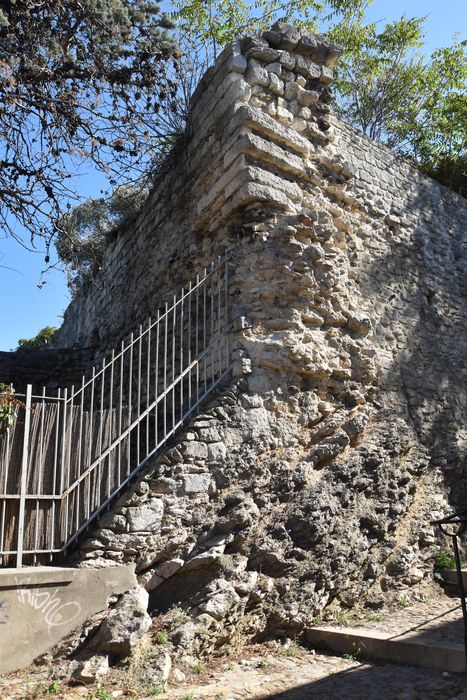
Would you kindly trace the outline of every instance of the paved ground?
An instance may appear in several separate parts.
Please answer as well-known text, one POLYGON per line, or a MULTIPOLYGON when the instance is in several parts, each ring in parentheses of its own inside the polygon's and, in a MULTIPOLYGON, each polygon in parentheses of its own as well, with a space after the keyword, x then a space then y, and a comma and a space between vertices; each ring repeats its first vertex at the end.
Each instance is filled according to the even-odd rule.
MULTIPOLYGON (((0 700, 30 700, 38 698, 114 700, 112 698, 153 698, 157 696, 167 700, 309 700, 467 700, 467 675, 443 673, 427 669, 383 663, 361 663, 358 659, 319 654, 289 641, 284 644, 272 641, 263 644, 251 645, 238 649, 226 656, 197 663, 189 660, 173 671, 168 692, 162 695, 157 688, 138 684, 137 679, 128 677, 124 671, 112 671, 101 687, 70 687, 64 680, 54 680, 50 674, 58 670, 32 668, 0 679, 0 700)), ((403 597, 387 611, 365 612, 358 616, 340 616, 338 622, 344 624, 375 627, 399 634, 408 629, 415 629, 423 636, 430 635, 431 640, 462 642, 463 632, 459 600, 436 594, 427 599, 415 602, 403 597)))

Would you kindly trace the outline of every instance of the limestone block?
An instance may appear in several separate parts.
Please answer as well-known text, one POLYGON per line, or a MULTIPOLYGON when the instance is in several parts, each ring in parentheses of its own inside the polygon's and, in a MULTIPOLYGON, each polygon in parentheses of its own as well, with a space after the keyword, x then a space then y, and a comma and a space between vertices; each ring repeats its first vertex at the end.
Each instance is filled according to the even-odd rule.
POLYGON ((108 617, 104 620, 90 644, 91 648, 99 651, 112 653, 122 656, 128 655, 138 643, 144 634, 151 627, 151 618, 147 612, 148 602, 148 592, 138 585, 122 596, 108 617))
POLYGON ((319 77, 320 82, 321 82, 327 85, 331 83, 333 80, 333 70, 327 66, 322 64, 321 69, 321 73, 319 77))
POLYGON ((183 448, 183 452, 185 459, 190 459, 204 461, 207 457, 207 447, 205 443, 197 441, 184 443, 183 448))
POLYGON ((251 85, 258 85, 266 87, 269 85, 269 77, 268 73, 266 69, 259 65, 251 65, 253 61, 250 61, 248 69, 246 74, 246 78, 247 82, 251 85))
POLYGON ((314 104, 316 104, 319 98, 319 95, 316 91, 303 89, 297 86, 297 91, 296 98, 300 105, 304 107, 309 107, 314 104))
POLYGON ((222 462, 226 456, 227 452, 226 445, 222 442, 212 443, 208 444, 208 460, 215 462, 222 462))
POLYGON ((164 505, 161 499, 154 498, 140 506, 128 508, 126 515, 130 533, 143 531, 154 532, 160 528, 164 511, 164 505))
MULTIPOLYGON (((292 124, 294 121, 294 116, 292 112, 282 107, 278 106, 277 108, 276 115, 277 119, 282 123, 287 124, 292 124)), ((304 127, 306 127, 306 123, 304 127)))
POLYGON ((292 130, 283 127, 267 115, 247 105, 242 105, 236 112, 233 121, 235 125, 239 123, 260 132, 262 135, 270 137, 274 141, 283 145, 301 154, 307 156, 310 151, 310 146, 307 140, 297 134, 292 130))
POLYGON ((285 86, 285 90, 284 95, 287 100, 291 101, 296 99, 299 87, 296 82, 288 82, 285 86))
POLYGON ((166 579, 175 574, 184 564, 184 560, 179 558, 174 558, 163 562, 155 567, 155 572, 164 579, 166 579))
POLYGON ((244 73, 246 71, 248 63, 247 59, 241 54, 238 54, 231 57, 228 63, 228 70, 240 73, 244 73))
POLYGON ((296 65, 295 69, 298 74, 302 76, 308 80, 319 80, 322 73, 321 66, 315 63, 310 59, 304 56, 298 55, 296 59, 296 65))
POLYGON ((294 71, 295 67, 296 60, 295 56, 286 51, 282 50, 279 53, 279 61, 282 66, 288 71, 294 71))
POLYGON ((273 62, 275 63, 266 64, 265 69, 268 73, 273 73, 280 77, 282 72, 282 66, 280 62, 273 62))
MULTIPOLYGON (((192 473, 183 475, 183 481, 182 492, 187 495, 201 493, 208 493, 211 486, 212 476, 208 473, 195 474, 192 473)), ((206 459, 208 455, 206 451, 206 459)))
POLYGON ((81 658, 72 664, 69 670, 73 679, 86 683, 93 683, 98 682, 109 672, 109 658, 107 654, 102 654, 82 653, 81 658))
POLYGON ((269 89, 272 93, 280 96, 284 95, 285 88, 284 87, 284 83, 276 74, 271 72, 272 73, 268 73, 269 79, 269 89))
POLYGON ((315 54, 317 47, 317 39, 314 35, 307 33, 302 33, 297 45, 297 52, 305 56, 312 56, 315 54))

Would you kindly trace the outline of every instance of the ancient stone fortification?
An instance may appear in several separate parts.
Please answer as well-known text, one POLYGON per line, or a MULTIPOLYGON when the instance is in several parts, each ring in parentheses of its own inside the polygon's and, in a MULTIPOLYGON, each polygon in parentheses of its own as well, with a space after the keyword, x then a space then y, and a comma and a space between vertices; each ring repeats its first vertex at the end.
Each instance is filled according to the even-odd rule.
POLYGON ((340 54, 328 41, 280 24, 261 38, 249 37, 227 48, 200 84, 193 98, 190 132, 164 170, 135 227, 111 246, 96 284, 84 288, 67 311, 57 346, 111 346, 221 253, 230 251, 235 359, 233 380, 162 457, 154 461, 130 494, 125 495, 81 547, 78 558, 83 566, 132 561, 156 611, 178 601, 189 601, 195 619, 174 630, 174 642, 205 649, 237 632, 289 634, 297 632, 328 605, 353 605, 357 600, 376 605, 386 590, 413 585, 432 574, 433 558, 440 546, 429 520, 461 502, 465 487, 465 320, 464 316, 466 252, 462 238, 467 222, 466 200, 420 174, 381 145, 372 142, 330 113, 332 71, 340 54))

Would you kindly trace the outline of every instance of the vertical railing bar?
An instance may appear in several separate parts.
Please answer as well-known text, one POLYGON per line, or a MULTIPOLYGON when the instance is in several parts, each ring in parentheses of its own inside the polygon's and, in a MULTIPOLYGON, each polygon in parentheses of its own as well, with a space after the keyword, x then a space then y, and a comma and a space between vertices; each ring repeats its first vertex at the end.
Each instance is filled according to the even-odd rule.
MULTIPOLYGON (((141 412, 141 385, 142 363, 142 326, 140 323, 139 330, 138 357, 138 371, 137 394, 137 417, 141 412)), ((140 423, 139 421, 136 427, 137 437, 137 464, 141 463, 140 462, 140 423)))
MULTIPOLYGON (((76 471, 77 476, 81 475, 82 462, 83 440, 82 441, 83 431, 84 403, 84 385, 85 379, 82 375, 81 393, 80 396, 80 407, 79 430, 78 451, 77 449, 78 459, 76 471)), ((77 492, 77 498, 75 522, 75 528, 78 529, 79 527, 80 498, 80 485, 78 485, 77 492)))
POLYGON ((42 391, 42 399, 40 404, 41 408, 40 427, 39 435, 40 435, 38 442, 39 442, 38 476, 37 490, 37 494, 41 494, 44 481, 44 424, 45 406, 46 388, 47 387, 43 386, 42 391))
POLYGON ((217 271, 217 299, 218 333, 218 367, 219 377, 222 373, 222 346, 223 342, 221 333, 222 329, 221 315, 222 299, 221 268, 219 264, 217 271))
MULTIPOLYGON (((150 388, 151 366, 151 334, 152 336, 151 318, 148 319, 147 344, 146 369, 146 409, 150 408, 149 407, 150 401, 150 388)), ((146 449, 145 458, 149 453, 150 449, 149 422, 149 412, 147 409, 146 422, 146 449)))
POLYGON ((207 339, 206 334, 206 327, 207 321, 206 317, 207 299, 206 297, 207 277, 206 267, 204 270, 203 295, 203 380, 204 386, 203 393, 205 393, 207 385, 206 364, 206 353, 204 353, 206 346, 207 339))
POLYGON ((228 262, 227 256, 224 263, 225 287, 225 300, 224 304, 225 312, 224 310, 225 317, 224 321, 225 325, 225 334, 226 342, 225 340, 226 356, 226 367, 228 366, 230 357, 229 342, 229 316, 228 291, 228 262))
MULTIPOLYGON (((123 353, 124 345, 124 340, 121 344, 120 363, 120 375, 119 398, 119 405, 118 428, 118 434, 121 435, 122 431, 122 422, 123 400, 123 393, 124 371, 124 357, 123 353)), ((119 443, 118 448, 118 487, 122 482, 121 473, 122 451, 122 443, 119 443)))
MULTIPOLYGON (((109 401, 108 427, 109 435, 109 446, 113 441, 113 394, 114 376, 115 354, 114 348, 113 350, 112 348, 110 366, 110 378, 109 401)), ((112 461, 113 455, 109 453, 108 464, 108 478, 107 495, 109 498, 112 487, 111 477, 112 461)))
POLYGON ((175 368, 176 346, 176 318, 177 298, 174 294, 173 303, 172 332, 172 371, 171 375, 172 389, 171 395, 172 401, 172 430, 176 424, 175 407, 175 368))
POLYGON ((24 543, 23 539, 24 533, 25 505, 27 482, 27 470, 29 459, 29 434, 31 411, 32 384, 27 384, 24 420, 23 450, 22 455, 21 470, 20 493, 20 498, 18 518, 17 548, 16 567, 22 568, 24 543))
MULTIPOLYGON (((93 460, 92 445, 93 447, 94 418, 94 399, 96 375, 96 369, 94 365, 92 369, 91 388, 91 394, 89 410, 89 434, 88 463, 91 464, 93 460)), ((86 496, 87 506, 86 508, 87 518, 90 517, 92 507, 91 502, 92 504, 92 481, 91 476, 87 480, 87 492, 86 496)))
POLYGON ((210 284, 211 310, 211 334, 210 341, 211 349, 210 353, 211 359, 211 387, 215 381, 215 377, 214 356, 215 350, 213 345, 213 341, 215 333, 215 299, 214 276, 214 262, 211 263, 210 284))
MULTIPOLYGON (((191 366, 192 356, 192 326, 191 322, 192 308, 192 284, 190 280, 189 284, 188 297, 188 361, 188 366, 191 366)), ((190 369, 188 376, 188 410, 191 411, 192 403, 192 370, 190 369)))
MULTIPOLYGON (((128 423, 127 427, 131 426, 132 418, 132 398, 133 386, 132 382, 133 374, 133 353, 134 333, 131 333, 130 340, 129 368, 129 378, 128 401, 128 423)), ((131 435, 129 433, 127 443, 127 471, 126 469, 127 476, 131 473, 131 435)))
POLYGON ((160 312, 159 309, 157 313, 156 330, 156 346, 155 369, 155 384, 154 401, 156 402, 155 407, 154 422, 155 446, 159 445, 158 444, 159 414, 159 404, 157 401, 159 394, 159 355, 160 333, 160 312))
MULTIPOLYGON (((184 288, 182 288, 182 293, 180 305, 180 357, 179 359, 180 375, 183 373, 184 365, 183 367, 184 357, 183 349, 184 343, 184 288)), ((184 419, 183 418, 183 397, 184 393, 183 390, 184 378, 182 377, 179 383, 180 391, 180 420, 184 419)))
POLYGON ((167 433, 167 396, 166 392, 167 386, 167 361, 168 329, 168 305, 166 302, 165 307, 164 330, 164 355, 163 378, 164 393, 163 406, 163 432, 164 438, 167 433))
POLYGON ((196 368, 196 402, 199 398, 199 390, 200 374, 198 358, 199 358, 199 296, 199 280, 200 276, 197 273, 196 282, 196 293, 195 316, 195 326, 196 330, 195 337, 195 346, 196 368))
POLYGON ((55 432, 54 451, 53 482, 53 487, 52 512, 51 516, 52 520, 52 525, 51 548, 55 549, 56 513, 56 506, 57 486, 57 472, 58 460, 59 438, 61 403, 60 399, 61 397, 61 389, 58 387, 57 394, 57 401, 56 405, 57 407, 55 420, 56 424, 55 432))
MULTIPOLYGON (((68 489, 70 482, 71 453, 73 430, 73 413, 74 391, 74 384, 71 388, 70 404, 69 411, 70 411, 69 428, 69 432, 66 452, 67 470, 66 489, 68 489)), ((65 544, 68 540, 70 501, 69 495, 67 495, 66 498, 65 514, 66 512, 65 529, 65 536, 62 544, 65 544)))

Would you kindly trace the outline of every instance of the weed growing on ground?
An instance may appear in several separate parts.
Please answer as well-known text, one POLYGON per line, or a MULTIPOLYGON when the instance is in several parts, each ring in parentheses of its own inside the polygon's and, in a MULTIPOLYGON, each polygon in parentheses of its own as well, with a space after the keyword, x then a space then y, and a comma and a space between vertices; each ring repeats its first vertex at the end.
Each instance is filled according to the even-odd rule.
POLYGON ((154 636, 153 638, 155 643, 160 644, 167 644, 169 641, 167 634, 164 630, 159 630, 154 636))
POLYGON ((168 614, 170 629, 174 629, 185 623, 190 620, 190 617, 185 610, 178 606, 175 606, 170 609, 168 614))
POLYGON ((284 656, 293 658, 297 656, 299 649, 299 647, 296 642, 292 640, 288 640, 281 649, 281 652, 284 656))
POLYGON ((371 613, 366 616, 367 621, 372 622, 380 622, 385 620, 386 619, 386 615, 382 613, 371 613))
POLYGON ((317 626, 321 625, 322 621, 322 619, 320 615, 318 615, 313 617, 312 616, 310 623, 313 626, 317 626))
POLYGON ((408 597, 404 596, 402 596, 399 600, 399 605, 404 608, 406 608, 412 606, 412 602, 408 597))
POLYGON ((260 660, 257 667, 263 669, 268 667, 268 663, 266 660, 262 659, 263 660, 260 660))
POLYGON ((195 662, 191 667, 191 669, 194 673, 199 674, 204 670, 204 665, 200 662, 195 662))
POLYGON ((343 655, 343 659, 344 658, 351 661, 357 661, 361 658, 362 651, 360 647, 355 647, 354 645, 354 651, 343 655))
POLYGON ((342 626, 347 627, 351 626, 353 621, 353 619, 351 615, 348 610, 342 609, 338 612, 338 613, 336 618, 338 623, 342 626))

